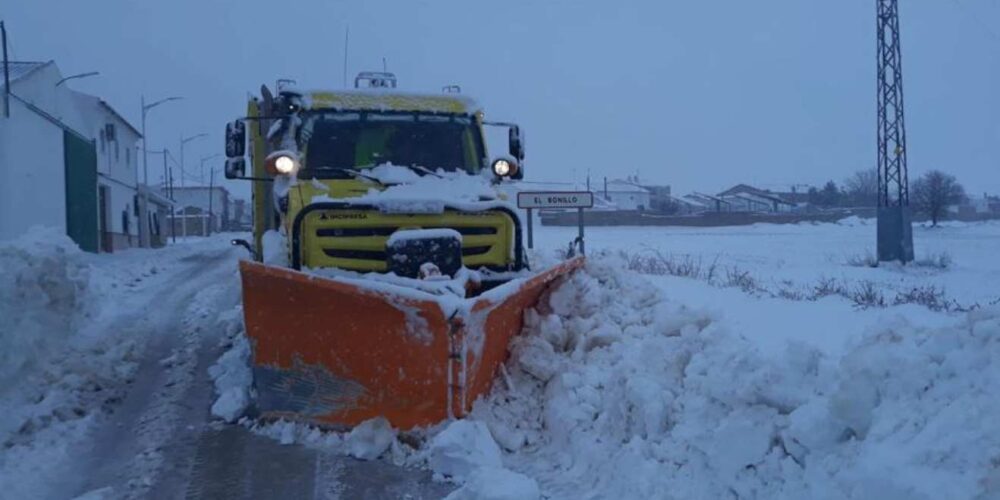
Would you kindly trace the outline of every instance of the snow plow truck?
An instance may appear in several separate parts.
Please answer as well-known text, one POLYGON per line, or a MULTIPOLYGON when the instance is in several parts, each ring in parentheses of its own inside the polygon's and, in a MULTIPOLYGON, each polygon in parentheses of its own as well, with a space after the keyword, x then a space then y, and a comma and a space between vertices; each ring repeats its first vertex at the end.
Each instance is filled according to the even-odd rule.
POLYGON ((566 259, 543 270, 532 270, 522 243, 522 220, 502 193, 503 182, 523 177, 524 145, 518 125, 485 121, 483 110, 452 85, 440 94, 416 94, 397 91, 395 76, 388 73, 361 73, 350 90, 304 91, 278 86, 274 94, 264 85, 259 96, 249 97, 246 117, 226 124, 226 178, 251 180, 253 200, 253 241, 233 240, 248 249, 253 259, 240 261, 245 325, 251 348, 255 414, 262 419, 285 419, 344 429, 381 416, 398 429, 407 430, 466 415, 476 398, 485 395, 506 355, 510 339, 521 331, 524 314, 552 283, 583 265, 581 256, 566 259), (507 128, 508 153, 489 161, 483 130, 488 126, 507 128))

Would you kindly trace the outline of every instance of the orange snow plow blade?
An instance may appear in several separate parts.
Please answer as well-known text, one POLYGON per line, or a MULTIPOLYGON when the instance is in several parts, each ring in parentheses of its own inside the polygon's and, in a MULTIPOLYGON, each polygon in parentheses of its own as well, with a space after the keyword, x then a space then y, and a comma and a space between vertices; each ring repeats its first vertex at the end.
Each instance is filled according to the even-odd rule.
POLYGON ((406 288, 321 278, 284 268, 243 261, 240 265, 246 330, 251 342, 257 411, 265 420, 282 418, 335 427, 349 427, 382 415, 398 430, 433 425, 445 419, 466 415, 475 399, 488 393, 496 370, 505 359, 510 339, 522 330, 524 310, 533 307, 549 284, 583 265, 583 258, 573 258, 527 279, 514 280, 473 299, 439 302, 434 296, 406 288))

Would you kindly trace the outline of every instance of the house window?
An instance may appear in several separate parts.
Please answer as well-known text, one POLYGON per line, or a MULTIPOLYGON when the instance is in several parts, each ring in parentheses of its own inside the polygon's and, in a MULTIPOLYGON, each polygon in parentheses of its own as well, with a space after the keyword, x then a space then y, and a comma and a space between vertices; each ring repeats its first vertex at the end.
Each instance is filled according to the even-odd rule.
POLYGON ((106 152, 106 140, 103 128, 99 133, 100 144, 101 152, 104 153, 106 152))

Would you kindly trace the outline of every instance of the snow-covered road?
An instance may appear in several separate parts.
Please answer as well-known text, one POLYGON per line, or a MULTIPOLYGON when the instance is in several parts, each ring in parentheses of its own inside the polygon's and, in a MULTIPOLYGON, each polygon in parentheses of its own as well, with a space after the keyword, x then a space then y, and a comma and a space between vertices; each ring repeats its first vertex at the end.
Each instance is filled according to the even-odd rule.
MULTIPOLYGON (((67 319, 66 328, 74 328, 68 346, 14 342, 16 328, 23 335, 47 333, 30 317, 4 331, 6 346, 36 359, 9 377, 22 387, 1 393, 14 411, 4 420, 4 448, 0 458, 0 498, 63 499, 80 497, 87 499, 185 498, 194 499, 291 498, 440 498, 452 487, 431 481, 429 472, 402 468, 383 462, 367 462, 300 446, 286 446, 243 427, 226 425, 212 418, 209 411, 215 396, 209 368, 228 347, 233 326, 238 327, 239 286, 236 262, 242 254, 222 237, 188 243, 157 251, 132 251, 113 256, 90 256, 77 252, 55 235, 47 233, 0 250, 0 259, 17 260, 19 285, 34 280, 48 297, 65 299, 66 289, 77 290, 74 305, 89 308, 84 320, 67 319), (56 269, 48 275, 38 273, 45 268, 56 269)), ((51 299, 41 313, 80 314, 53 307, 51 299)))

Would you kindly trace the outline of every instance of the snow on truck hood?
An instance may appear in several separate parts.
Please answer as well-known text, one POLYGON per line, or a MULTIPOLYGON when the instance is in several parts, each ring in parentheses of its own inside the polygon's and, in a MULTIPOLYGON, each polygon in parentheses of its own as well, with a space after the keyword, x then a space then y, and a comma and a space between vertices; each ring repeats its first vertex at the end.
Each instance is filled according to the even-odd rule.
POLYGON ((410 168, 388 164, 384 164, 364 171, 365 176, 372 178, 372 188, 364 195, 351 198, 335 199, 325 195, 318 195, 311 198, 311 203, 330 202, 345 202, 357 205, 371 205, 386 213, 404 213, 427 214, 442 213, 446 206, 469 211, 480 211, 498 207, 512 208, 492 185, 486 171, 481 175, 472 175, 462 172, 449 172, 439 170, 433 174, 420 175, 410 168), (376 182, 389 186, 383 189, 377 189, 376 182))

